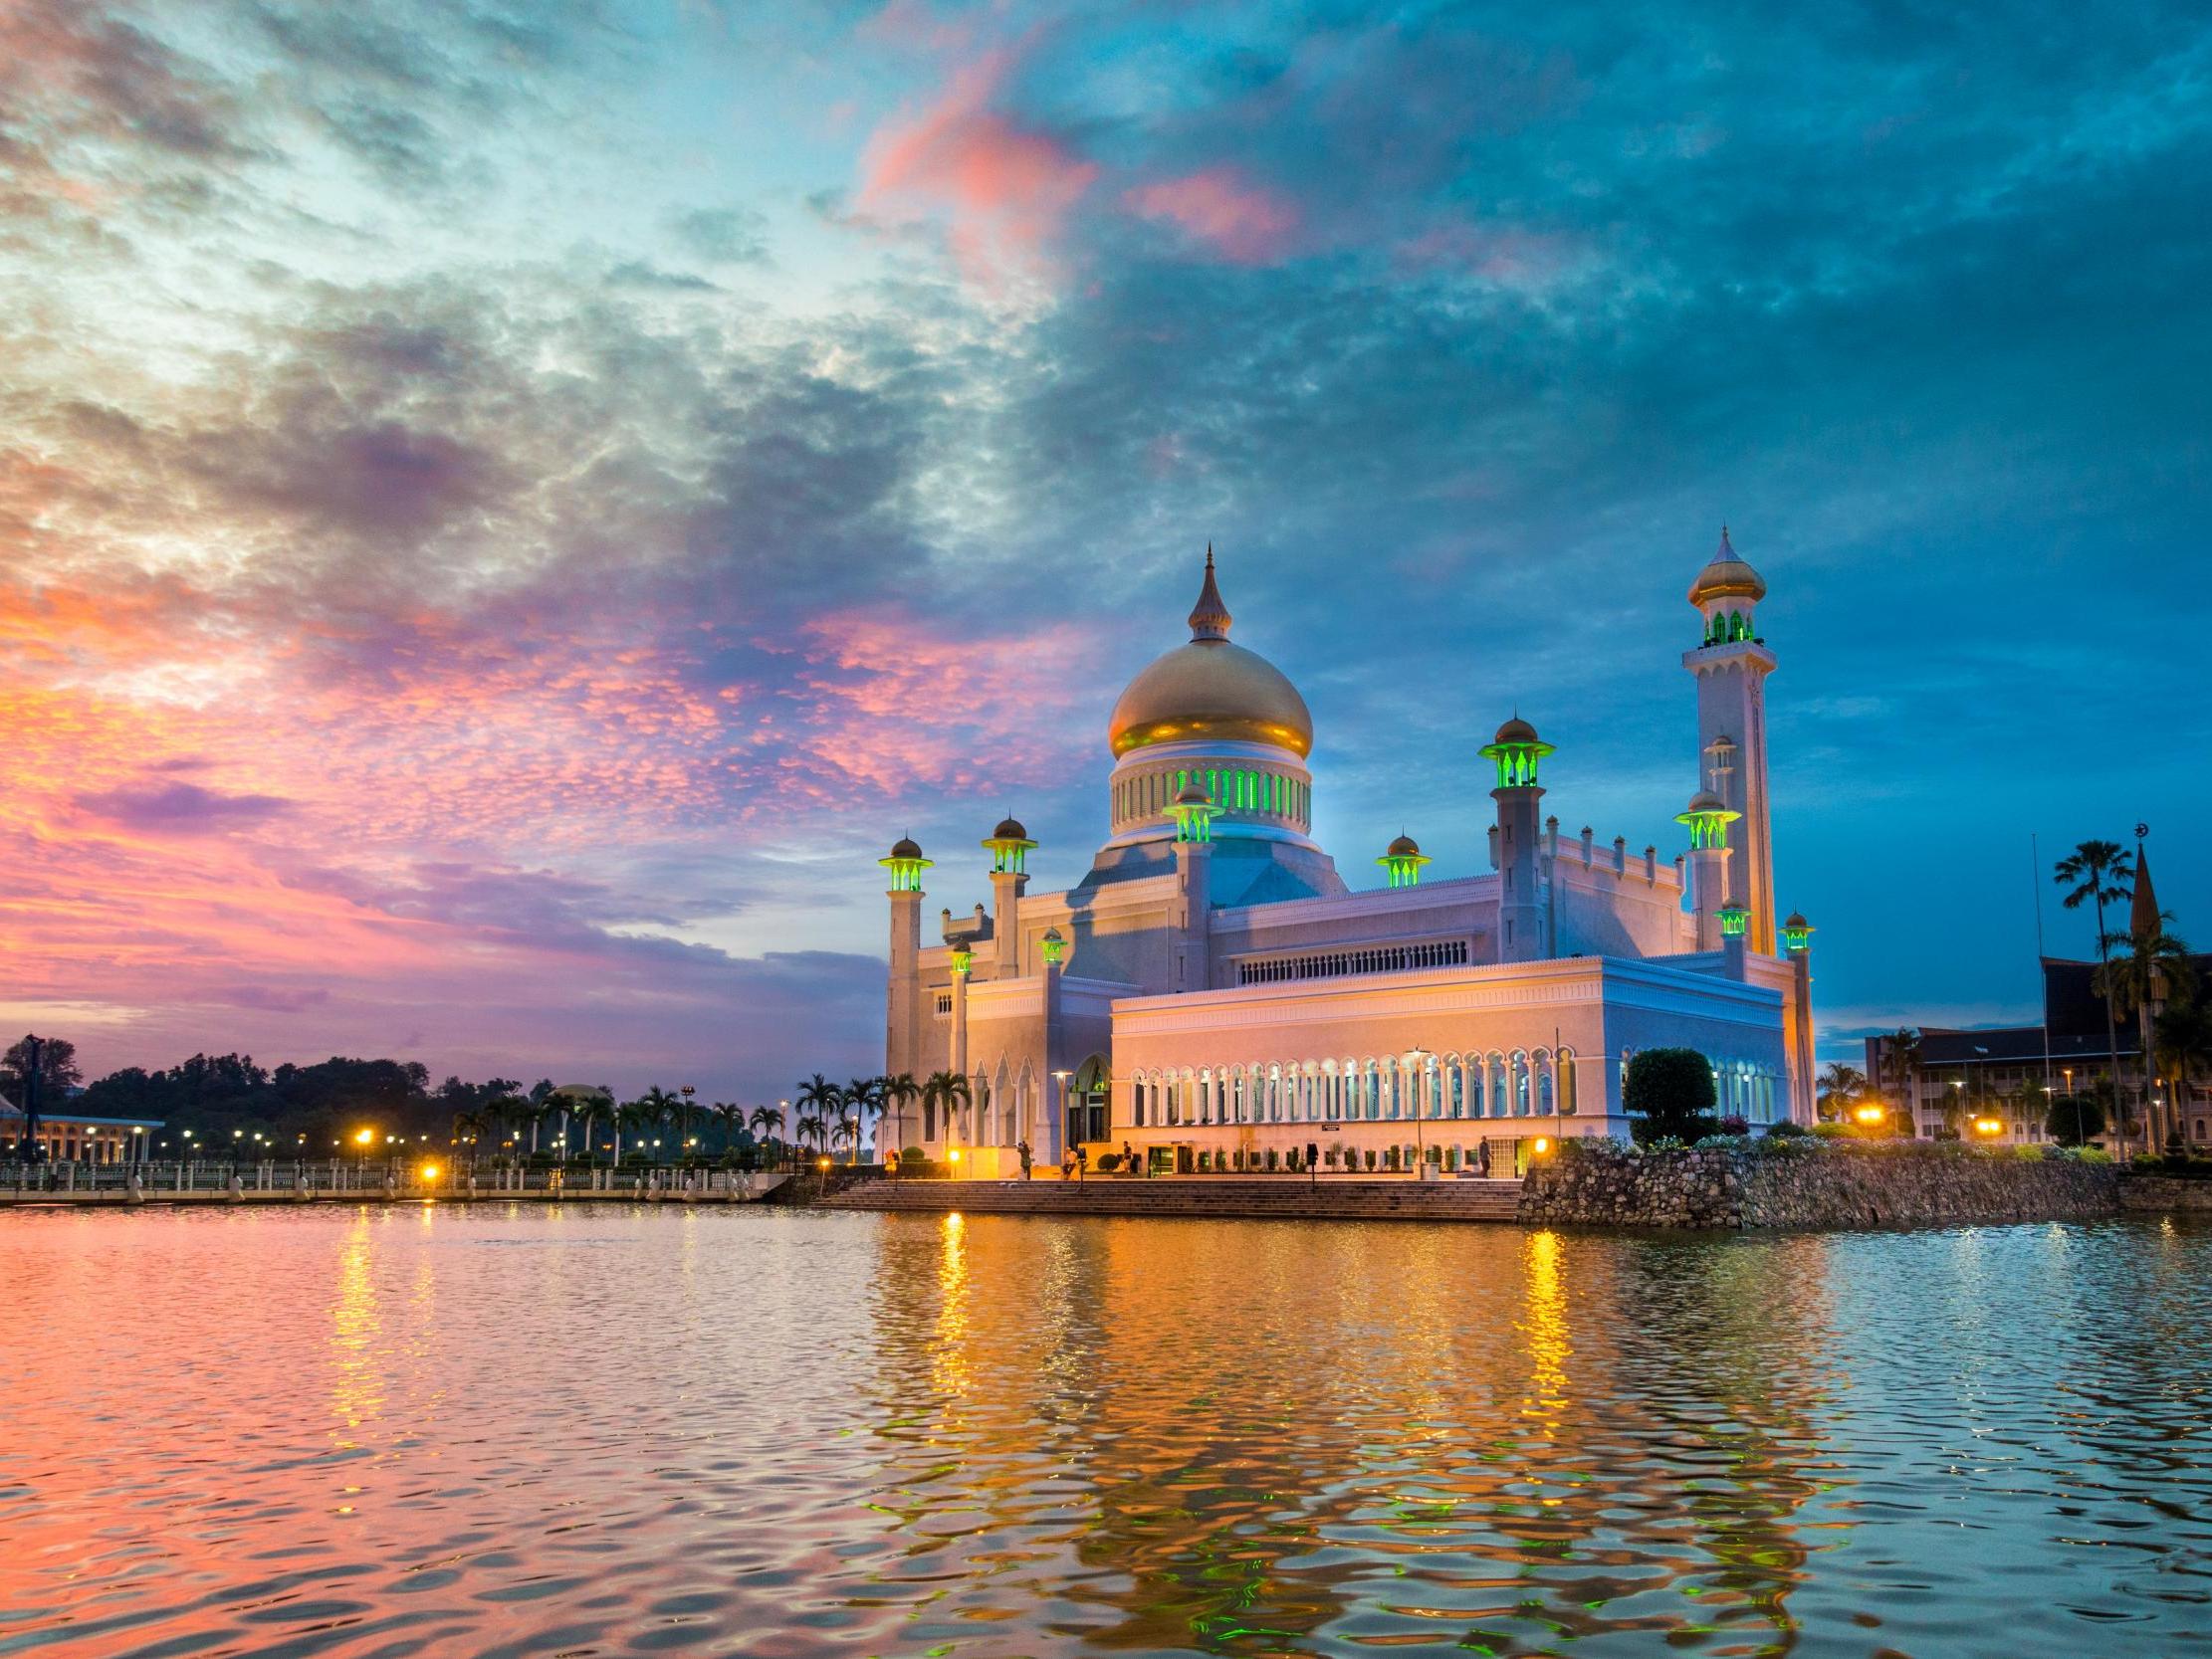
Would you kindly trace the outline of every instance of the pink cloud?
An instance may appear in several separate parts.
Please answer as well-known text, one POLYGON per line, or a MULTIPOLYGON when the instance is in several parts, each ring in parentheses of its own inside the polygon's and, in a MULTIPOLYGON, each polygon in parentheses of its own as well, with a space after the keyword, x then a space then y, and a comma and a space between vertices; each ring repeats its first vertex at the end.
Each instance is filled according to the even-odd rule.
POLYGON ((1064 219, 1095 181, 1099 169, 1046 132, 1021 125, 989 105, 1010 60, 1002 52, 959 73, 942 97, 910 119, 884 124, 870 139, 862 158, 861 212, 896 221, 940 213, 950 219, 954 250, 971 276, 993 285, 1011 269, 1037 270, 1064 219))
POLYGON ((1220 166, 1135 188, 1124 194, 1124 205, 1142 218, 1170 221, 1195 240, 1205 244, 1230 263, 1255 266, 1276 261, 1286 255, 1301 224, 1298 209, 1286 197, 1252 182, 1231 167, 1220 166))

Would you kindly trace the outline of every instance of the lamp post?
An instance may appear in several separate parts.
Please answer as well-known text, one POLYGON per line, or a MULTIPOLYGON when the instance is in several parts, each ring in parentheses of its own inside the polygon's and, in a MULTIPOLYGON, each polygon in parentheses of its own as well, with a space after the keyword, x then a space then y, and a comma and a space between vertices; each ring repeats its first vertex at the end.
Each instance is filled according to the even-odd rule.
POLYGON ((1408 1051, 1405 1057, 1406 1062, 1415 1069, 1417 1079, 1413 1092, 1414 1115, 1417 1144, 1416 1180, 1426 1179, 1426 1162, 1422 1121, 1427 1075, 1427 1063, 1431 1053, 1418 1045, 1408 1051))
POLYGON ((1077 1139, 1068 1134, 1068 1125, 1069 1110, 1067 1098, 1067 1084, 1073 1074, 1065 1069, 1054 1071, 1050 1074, 1055 1081, 1057 1109, 1063 1143, 1060 1156, 1064 1159, 1067 1144, 1077 1139))

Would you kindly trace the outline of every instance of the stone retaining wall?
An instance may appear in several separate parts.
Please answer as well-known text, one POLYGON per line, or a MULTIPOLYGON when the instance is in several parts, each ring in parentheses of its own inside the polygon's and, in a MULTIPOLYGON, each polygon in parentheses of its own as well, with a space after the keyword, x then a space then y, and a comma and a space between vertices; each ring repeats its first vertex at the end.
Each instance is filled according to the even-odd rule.
POLYGON ((1370 1179, 1324 1176, 1317 1181, 1287 1175, 1271 1178, 1194 1176, 1021 1181, 935 1180, 881 1181, 856 1186, 823 1199, 824 1208, 1049 1215, 1299 1218, 1304 1219, 1405 1219, 1509 1222, 1516 1218, 1520 1183, 1508 1180, 1459 1180, 1370 1179))
POLYGON ((1905 1149, 1839 1145, 1809 1145, 1759 1154, 1724 1147, 1646 1153, 1584 1149, 1540 1163, 1530 1174, 1521 1199, 1520 1219, 1532 1222, 1685 1228, 1892 1226, 2096 1218, 2118 1213, 2121 1181, 2112 1165, 1948 1148, 1905 1149))
POLYGON ((2129 1174, 2120 1184, 2120 1201, 2123 1208, 2130 1211, 2173 1212, 2212 1212, 2212 1180, 2208 1180, 2151 1174, 2129 1174))

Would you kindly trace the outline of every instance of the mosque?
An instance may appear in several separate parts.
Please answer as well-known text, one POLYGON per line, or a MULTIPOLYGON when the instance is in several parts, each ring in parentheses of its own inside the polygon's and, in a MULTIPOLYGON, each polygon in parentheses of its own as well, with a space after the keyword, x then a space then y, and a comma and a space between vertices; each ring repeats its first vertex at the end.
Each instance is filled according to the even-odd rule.
POLYGON ((888 1107, 878 1135, 886 1149, 916 1147, 970 1175, 1010 1173, 1021 1141, 1045 1170, 1077 1146, 1089 1157, 1128 1148, 1159 1173, 1291 1167, 1317 1154, 1323 1169, 1520 1172, 1551 1137, 1629 1134, 1621 1093, 1628 1060, 1642 1047, 1692 1046, 1712 1061, 1722 1111, 1758 1125, 1814 1121, 1808 923, 1775 917, 1763 687, 1777 660, 1754 626, 1765 584, 1723 533, 1689 590, 1701 633, 1680 659, 1695 688, 1695 787, 1679 814, 1688 847, 1679 855, 1562 832, 1543 806, 1553 747, 1516 715, 1478 752, 1495 770, 1487 872, 1434 880, 1418 843, 1403 834, 1380 853, 1381 885, 1355 890, 1311 834, 1313 720, 1289 678, 1231 638, 1210 548, 1189 641, 1153 661, 1124 690, 1110 717, 1109 834, 1082 880, 1062 893, 1030 894, 1025 862, 1037 843, 1010 817, 985 838, 992 903, 940 914, 940 941, 923 944, 925 854, 910 838, 891 848, 886 1072, 964 1077, 966 1099, 939 1092, 888 1107))

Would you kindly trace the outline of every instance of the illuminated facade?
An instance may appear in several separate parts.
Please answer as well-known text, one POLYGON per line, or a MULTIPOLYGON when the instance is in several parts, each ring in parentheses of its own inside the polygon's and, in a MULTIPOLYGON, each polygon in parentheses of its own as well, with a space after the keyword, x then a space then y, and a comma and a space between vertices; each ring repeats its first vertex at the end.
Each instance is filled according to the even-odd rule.
POLYGON ((902 1103, 885 1114, 882 1144, 961 1154, 965 1172, 1004 1173, 1020 1141, 1049 1168, 1071 1142, 1117 1152, 1125 1143, 1161 1169, 1280 1168, 1318 1149, 1326 1167, 1517 1169, 1539 1137, 1628 1133, 1619 1096, 1627 1057, 1644 1046, 1694 1046, 1713 1060, 1723 1110, 1758 1124, 1813 1120, 1808 925, 1774 916, 1762 687, 1776 660, 1752 627, 1764 584, 1722 535, 1721 548, 1690 588, 1703 636, 1682 658, 1696 683, 1697 775, 1683 856, 1571 837, 1541 810, 1551 746, 1517 714, 1478 752, 1494 765, 1488 872, 1434 880, 1415 840, 1401 832, 1378 859, 1385 885, 1354 892, 1311 834, 1311 717, 1292 683, 1263 658, 1233 643, 1210 552, 1189 641, 1148 665, 1120 696, 1110 721, 1109 834, 1082 880, 1062 893, 1029 894, 1025 859, 1037 844, 1010 818, 984 840, 992 903, 939 916, 939 941, 923 943, 923 849, 904 839, 886 856, 891 922, 886 1058, 889 1073, 965 1078, 966 1099, 902 1103))

